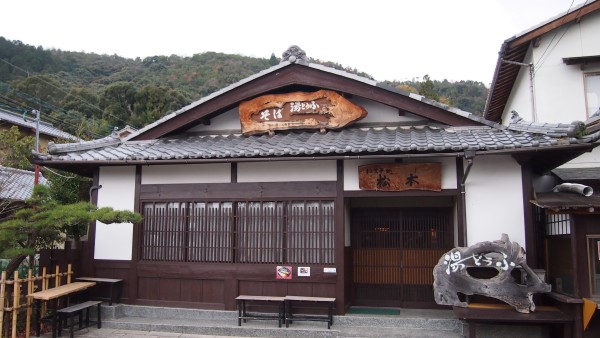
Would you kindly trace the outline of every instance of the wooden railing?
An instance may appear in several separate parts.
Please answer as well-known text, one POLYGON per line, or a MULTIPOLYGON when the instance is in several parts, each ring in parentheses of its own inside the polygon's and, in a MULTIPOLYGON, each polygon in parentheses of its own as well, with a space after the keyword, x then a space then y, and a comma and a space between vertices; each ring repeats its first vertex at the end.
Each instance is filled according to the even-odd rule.
MULTIPOLYGON (((68 264, 67 272, 60 273, 59 266, 56 266, 55 274, 48 274, 46 268, 42 268, 42 276, 33 276, 33 270, 29 268, 27 278, 19 278, 19 273, 15 271, 13 279, 8 279, 5 271, 2 272, 0 282, 0 335, 4 337, 4 333, 8 331, 8 327, 5 332, 5 325, 11 325, 10 331, 11 337, 16 338, 19 330, 24 330, 26 338, 30 337, 32 310, 32 299, 26 295, 39 291, 45 290, 49 288, 52 279, 54 279, 54 287, 60 286, 62 282, 61 278, 66 276, 66 284, 70 284, 73 273, 71 264, 68 264), (20 313, 26 311, 26 319, 24 328, 19 328, 17 324, 20 313)), ((45 313, 45 309, 42 309, 42 313, 45 313)))

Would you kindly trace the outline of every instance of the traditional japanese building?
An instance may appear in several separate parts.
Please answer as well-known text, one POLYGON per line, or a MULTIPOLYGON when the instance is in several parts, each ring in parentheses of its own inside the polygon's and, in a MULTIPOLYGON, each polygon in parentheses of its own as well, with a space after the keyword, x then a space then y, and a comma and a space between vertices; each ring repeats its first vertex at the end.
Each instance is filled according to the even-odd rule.
POLYGON ((48 154, 36 154, 36 163, 94 177, 93 198, 97 205, 139 211, 144 217, 143 223, 117 226, 97 224, 90 228, 83 274, 125 279, 122 301, 133 304, 234 310, 236 295, 290 295, 336 297, 336 313, 343 314, 350 305, 434 308, 432 271, 442 254, 451 248, 499 238, 504 232, 527 249, 529 259, 535 262, 538 255, 532 200, 533 178, 593 148, 600 134, 583 134, 580 124, 549 124, 535 130, 524 130, 517 125, 503 125, 367 78, 309 62, 304 52, 295 46, 285 52, 281 63, 203 98, 122 139, 116 136, 92 141, 51 146, 48 154))

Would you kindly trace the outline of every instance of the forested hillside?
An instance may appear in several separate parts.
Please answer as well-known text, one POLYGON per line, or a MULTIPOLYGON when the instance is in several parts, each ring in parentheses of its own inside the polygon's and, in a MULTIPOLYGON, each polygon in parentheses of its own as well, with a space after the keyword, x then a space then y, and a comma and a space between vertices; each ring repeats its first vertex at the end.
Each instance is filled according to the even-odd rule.
MULTIPOLYGON (((278 63, 279 59, 273 54, 270 59, 264 59, 210 52, 184 57, 174 55, 129 59, 118 56, 44 49, 0 37, 0 107, 19 112, 34 109, 40 110, 44 119, 60 128, 84 138, 96 138, 105 136, 113 129, 129 125, 139 128, 202 97, 278 63)), ((454 82, 430 80, 427 75, 421 80, 389 83, 400 88, 422 94, 436 100, 475 113, 482 112, 488 90, 482 83, 471 81, 454 82)), ((337 63, 311 60, 328 66, 352 72, 366 77, 370 76, 355 69, 348 69, 337 63)))

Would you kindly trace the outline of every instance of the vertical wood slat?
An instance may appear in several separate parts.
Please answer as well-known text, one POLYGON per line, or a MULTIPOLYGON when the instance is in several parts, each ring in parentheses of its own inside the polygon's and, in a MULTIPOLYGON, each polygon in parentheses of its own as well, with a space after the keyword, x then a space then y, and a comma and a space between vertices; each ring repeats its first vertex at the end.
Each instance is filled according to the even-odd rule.
MULTIPOLYGON (((20 295, 20 286, 21 288, 20 281, 18 271, 14 271, 13 297, 13 307, 12 305, 13 310, 12 317, 13 315, 12 328, 12 338, 17 338, 17 328, 18 314, 20 295)), ((58 266, 57 269, 58 272, 58 266)), ((1 305, 4 306, 4 304, 1 305)))
MULTIPOLYGON (((25 334, 26 334, 26 338, 30 338, 31 322, 32 309, 32 305, 33 301, 31 297, 27 297, 26 323, 25 334)), ((33 270, 29 268, 28 273, 27 295, 32 294, 34 289, 33 274, 33 270)), ((2 325, 0 320, 0 328, 2 328, 2 325)), ((4 305, 2 301, 0 301, 0 304, 4 305)), ((70 272, 70 267, 69 270, 70 272)))
POLYGON ((182 203, 172 202, 164 203, 148 202, 143 204, 145 220, 142 230, 142 258, 147 260, 180 261, 233 262, 233 253, 238 252, 237 261, 244 263, 281 263, 332 264, 335 256, 335 227, 333 207, 333 201, 249 201, 235 203, 236 209, 235 216, 233 210, 234 202, 196 202, 182 203), (237 248, 232 247, 233 243, 237 243, 237 248), (236 228, 232 227, 235 221, 236 228))
POLYGON ((401 306, 403 301, 434 302, 431 298, 432 270, 440 256, 453 245, 453 233, 452 210, 444 208, 419 208, 415 209, 366 209, 354 211, 351 242, 354 252, 353 268, 354 266, 353 281, 357 292, 354 298, 375 301, 395 301, 394 306, 401 306))
POLYGON ((2 271, 0 283, 0 331, 0 335, 3 328, 4 320, 5 296, 6 286, 7 276, 6 271, 2 271))

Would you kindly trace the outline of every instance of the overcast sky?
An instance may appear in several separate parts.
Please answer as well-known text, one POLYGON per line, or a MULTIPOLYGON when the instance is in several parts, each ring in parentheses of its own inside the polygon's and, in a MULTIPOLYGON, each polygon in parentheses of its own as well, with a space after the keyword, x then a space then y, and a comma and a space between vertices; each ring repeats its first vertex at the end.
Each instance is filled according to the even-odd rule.
POLYGON ((123 56, 130 58, 173 54, 185 56, 211 51, 267 58, 274 52, 278 57, 291 45, 299 45, 310 57, 334 62, 366 72, 379 80, 408 80, 428 74, 435 80, 478 80, 489 86, 501 44, 505 40, 567 10, 585 1, 579 0, 320 0, 283 1, 279 0, 214 0, 210 1, 188 0, 98 0, 7 0, 1 4, 0 36, 32 45, 71 51, 80 51, 123 56))

